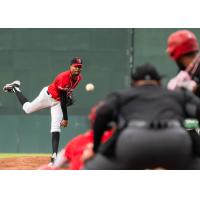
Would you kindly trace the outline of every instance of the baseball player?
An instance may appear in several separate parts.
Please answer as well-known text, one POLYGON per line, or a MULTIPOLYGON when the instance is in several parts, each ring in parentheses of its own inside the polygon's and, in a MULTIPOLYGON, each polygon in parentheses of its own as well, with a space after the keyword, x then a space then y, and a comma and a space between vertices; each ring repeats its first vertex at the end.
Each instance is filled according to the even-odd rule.
POLYGON ((200 118, 200 100, 194 95, 186 90, 171 91, 161 85, 161 80, 162 76, 158 73, 154 66, 149 64, 145 64, 132 69, 131 75, 132 79, 132 88, 111 93, 98 110, 94 124, 94 145, 93 149, 95 156, 85 164, 86 169, 101 169, 105 170, 112 169, 153 169, 159 167, 167 169, 200 169, 200 159, 193 154, 191 137, 188 133, 182 126, 183 121, 187 116, 200 118), (113 121, 117 124, 117 129, 108 142, 100 146, 102 135, 108 124, 113 121))
MULTIPOLYGON (((88 117, 90 121, 91 129, 86 132, 87 133, 81 134, 79 135, 74 138, 59 152, 57 157, 55 161, 52 166, 46 165, 40 167, 39 169, 44 169, 48 170, 64 168, 64 169, 77 170, 82 169, 84 165, 84 160, 88 158, 92 152, 94 137, 94 132, 92 128, 94 121, 96 117, 96 110, 98 106, 99 105, 97 105, 92 108, 90 113, 88 117)), ((113 128, 108 130, 104 132, 101 142, 104 143, 111 137, 114 131, 114 126, 113 128)))
MULTIPOLYGON (((183 88, 191 91, 199 97, 200 97, 200 61, 199 44, 197 39, 193 32, 192 32, 188 30, 179 30, 169 35, 167 43, 167 52, 170 58, 174 61, 175 61, 179 70, 178 74, 168 82, 168 89, 173 90, 177 89, 178 88, 183 88)), ((190 124, 186 122, 186 127, 188 131, 192 137, 193 142, 193 146, 194 152, 198 155, 200 155, 200 146, 199 127, 194 119, 190 119, 189 121, 193 124, 193 128, 191 128, 190 124)))
POLYGON ((194 33, 188 30, 180 30, 171 34, 168 38, 167 46, 167 50, 166 50, 170 58, 174 61, 175 61, 179 70, 178 74, 172 79, 170 80, 168 84, 168 88, 172 90, 176 89, 177 87, 181 87, 189 90, 194 92, 197 96, 200 96, 200 62, 199 45, 198 41, 194 33))
POLYGON ((17 97, 22 106, 23 110, 28 114, 32 113, 45 108, 51 108, 51 123, 52 143, 52 149, 51 164, 55 160, 58 150, 60 137, 61 127, 67 127, 68 123, 68 118, 67 107, 73 104, 72 92, 77 86, 82 79, 81 72, 83 64, 81 58, 76 57, 71 60, 69 70, 63 72, 57 75, 53 82, 50 85, 43 88, 40 93, 34 100, 30 102, 22 93, 20 89, 20 81, 15 81, 4 86, 3 89, 6 92, 14 93, 17 97))
MULTIPOLYGON (((58 153, 57 157, 52 165, 45 165, 40 167, 39 169, 48 169, 46 170, 53 169, 59 169, 61 168, 71 170, 79 170, 83 168, 84 166, 84 160, 87 160, 93 152, 92 151, 93 145, 94 131, 91 129, 86 132, 87 133, 81 134, 79 135, 74 138, 58 153)), ((112 136, 113 132, 112 130, 108 130, 104 132, 102 139, 102 143, 106 142, 111 136, 112 136)))

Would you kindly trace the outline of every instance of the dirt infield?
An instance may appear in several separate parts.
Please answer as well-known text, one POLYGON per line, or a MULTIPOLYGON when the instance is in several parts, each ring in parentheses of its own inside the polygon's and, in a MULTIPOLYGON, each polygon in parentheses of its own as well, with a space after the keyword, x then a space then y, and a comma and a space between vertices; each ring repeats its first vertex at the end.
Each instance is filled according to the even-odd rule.
POLYGON ((25 156, 23 157, 4 158, 0 158, 0 170, 34 170, 43 165, 48 163, 50 159, 49 156, 25 156))

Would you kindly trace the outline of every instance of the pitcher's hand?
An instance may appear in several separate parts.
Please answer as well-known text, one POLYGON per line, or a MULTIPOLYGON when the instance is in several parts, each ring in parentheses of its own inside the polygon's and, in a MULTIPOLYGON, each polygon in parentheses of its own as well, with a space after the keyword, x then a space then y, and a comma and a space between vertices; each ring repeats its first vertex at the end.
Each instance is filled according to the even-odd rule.
POLYGON ((67 127, 68 125, 68 120, 62 120, 60 124, 61 127, 67 127))

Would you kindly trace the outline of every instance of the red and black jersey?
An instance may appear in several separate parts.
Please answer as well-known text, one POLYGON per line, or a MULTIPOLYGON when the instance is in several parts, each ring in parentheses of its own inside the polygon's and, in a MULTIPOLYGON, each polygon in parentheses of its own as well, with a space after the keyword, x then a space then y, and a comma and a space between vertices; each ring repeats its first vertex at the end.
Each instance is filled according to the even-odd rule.
POLYGON ((81 80, 82 78, 82 76, 80 75, 77 76, 77 80, 74 82, 73 83, 72 76, 70 70, 63 72, 58 75, 57 76, 54 81, 50 84, 48 88, 48 92, 51 94, 53 99, 60 101, 59 89, 60 90, 66 91, 67 95, 70 96, 72 92, 76 87, 81 80))

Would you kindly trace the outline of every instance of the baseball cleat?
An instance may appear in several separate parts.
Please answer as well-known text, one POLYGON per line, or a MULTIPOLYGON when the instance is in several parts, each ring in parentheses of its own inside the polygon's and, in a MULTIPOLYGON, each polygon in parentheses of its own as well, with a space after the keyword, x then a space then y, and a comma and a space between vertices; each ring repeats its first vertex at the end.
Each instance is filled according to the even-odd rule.
POLYGON ((53 153, 51 157, 50 163, 54 163, 55 159, 56 159, 57 155, 56 153, 53 153))
POLYGON ((39 170, 58 170, 58 168, 54 167, 52 163, 47 164, 43 165, 36 169, 39 170))
POLYGON ((14 88, 19 88, 20 84, 20 82, 21 81, 17 80, 13 82, 5 85, 3 88, 3 91, 6 92, 14 93, 15 92, 14 88))
POLYGON ((47 164, 47 167, 52 168, 53 166, 53 162, 51 162, 47 164))

